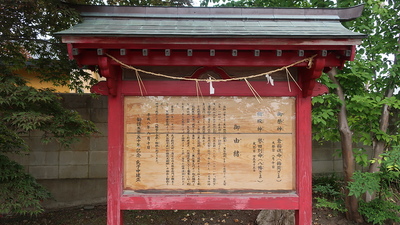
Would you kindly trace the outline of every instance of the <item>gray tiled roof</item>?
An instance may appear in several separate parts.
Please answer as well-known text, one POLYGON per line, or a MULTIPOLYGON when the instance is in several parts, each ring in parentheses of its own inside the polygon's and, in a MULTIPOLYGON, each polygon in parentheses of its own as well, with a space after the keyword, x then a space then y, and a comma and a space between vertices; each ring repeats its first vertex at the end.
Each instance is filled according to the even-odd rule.
POLYGON ((254 8, 179 8, 157 7, 123 7, 101 6, 82 6, 78 7, 84 20, 85 21, 67 30, 62 31, 57 34, 64 35, 121 36, 158 37, 156 36, 175 37, 187 36, 202 37, 248 37, 285 38, 363 38, 363 34, 353 32, 343 27, 340 21, 352 19, 360 13, 360 7, 341 9, 298 9, 254 8))

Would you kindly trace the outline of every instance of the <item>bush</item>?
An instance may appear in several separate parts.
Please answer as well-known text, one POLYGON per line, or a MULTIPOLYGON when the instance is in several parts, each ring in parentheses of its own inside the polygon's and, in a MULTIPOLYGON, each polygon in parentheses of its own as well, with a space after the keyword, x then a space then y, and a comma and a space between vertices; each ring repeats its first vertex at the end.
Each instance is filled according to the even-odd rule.
POLYGON ((399 214, 400 210, 400 206, 398 205, 394 202, 377 198, 369 202, 361 201, 360 202, 360 206, 359 210, 360 214, 364 216, 366 219, 366 221, 374 224, 378 224, 382 225, 385 221, 390 220, 399 224, 400 220, 399 214))
POLYGON ((328 176, 324 176, 314 177, 313 182, 313 192, 317 196, 313 198, 317 200, 316 207, 323 208, 328 208, 340 212, 346 212, 347 210, 344 204, 344 195, 341 190, 342 190, 343 183, 333 174, 328 176))
POLYGON ((28 152, 30 148, 22 137, 32 131, 40 131, 44 133, 41 139, 44 143, 54 140, 61 144, 62 146, 67 147, 80 138, 88 136, 96 131, 95 125, 92 122, 82 119, 76 111, 66 109, 62 106, 60 97, 49 89, 36 89, 27 85, 27 81, 23 78, 16 75, 5 75, 0 77, 0 204, 0 214, 36 214, 43 211, 40 201, 49 197, 49 193, 40 185, 39 185, 31 175, 25 173, 23 167, 17 163, 10 160, 6 155, 13 154, 18 154, 23 151, 28 152))
POLYGON ((348 187, 350 191, 348 195, 353 195, 360 199, 359 212, 365 217, 366 221, 376 224, 383 224, 388 221, 400 222, 400 206, 397 204, 400 202, 398 194, 399 192, 400 166, 400 148, 395 146, 392 150, 388 151, 381 155, 381 159, 375 159, 371 162, 379 161, 380 165, 380 171, 375 173, 363 172, 356 172, 353 176, 354 181, 349 183, 348 187), (375 194, 376 198, 369 202, 362 200, 361 197, 368 192, 371 194, 375 194))
POLYGON ((51 197, 50 193, 42 186, 36 182, 36 181, 31 175, 24 172, 24 167, 13 161, 4 155, 0 155, 0 203, 0 214, 29 214, 31 215, 41 213, 43 210, 40 204, 41 200, 47 199, 51 197))

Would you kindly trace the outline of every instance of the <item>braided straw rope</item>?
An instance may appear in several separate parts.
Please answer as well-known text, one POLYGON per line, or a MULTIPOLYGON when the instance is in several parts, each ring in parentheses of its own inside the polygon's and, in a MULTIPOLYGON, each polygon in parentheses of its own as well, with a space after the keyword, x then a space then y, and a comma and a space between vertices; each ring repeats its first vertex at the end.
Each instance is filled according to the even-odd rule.
MULTIPOLYGON (((293 63, 289 65, 270 71, 252 75, 244 77, 240 77, 225 79, 213 79, 212 82, 223 82, 239 80, 245 80, 249 79, 263 76, 285 70, 287 71, 287 69, 296 65, 304 62, 308 62, 308 67, 309 69, 312 65, 313 59, 318 55, 316 54, 312 56, 293 63)), ((105 54, 113 60, 121 65, 122 67, 133 70, 137 72, 141 72, 147 74, 160 77, 163 77, 176 80, 199 81, 204 81, 206 82, 210 80, 208 79, 200 79, 194 78, 180 77, 176 77, 164 74, 151 72, 130 66, 124 63, 112 56, 108 54, 105 54)))

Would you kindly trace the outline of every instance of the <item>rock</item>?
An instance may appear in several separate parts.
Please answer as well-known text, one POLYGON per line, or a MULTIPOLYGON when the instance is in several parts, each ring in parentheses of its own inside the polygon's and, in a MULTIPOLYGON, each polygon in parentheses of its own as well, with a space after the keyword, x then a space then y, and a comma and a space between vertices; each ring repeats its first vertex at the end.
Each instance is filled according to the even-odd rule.
POLYGON ((256 224, 259 225, 291 225, 295 224, 294 210, 262 210, 258 215, 256 220, 256 224))
POLYGON ((82 208, 85 210, 91 210, 95 208, 94 205, 86 205, 82 208))

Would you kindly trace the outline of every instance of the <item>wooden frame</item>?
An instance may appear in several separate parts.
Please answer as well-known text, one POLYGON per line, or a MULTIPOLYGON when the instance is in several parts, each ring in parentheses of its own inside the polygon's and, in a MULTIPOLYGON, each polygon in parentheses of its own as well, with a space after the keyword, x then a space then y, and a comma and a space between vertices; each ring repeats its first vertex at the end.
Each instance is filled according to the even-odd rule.
MULTIPOLYGON (((303 97, 303 93, 297 88, 292 88, 291 93, 287 87, 287 82, 277 82, 273 88, 265 88, 265 82, 259 82, 255 81, 251 83, 261 96, 296 96, 296 193, 252 194, 248 195, 236 194, 131 194, 123 192, 123 135, 124 130, 123 121, 123 96, 137 96, 141 95, 136 81, 122 81, 120 76, 116 76, 116 82, 118 87, 116 95, 109 95, 109 124, 108 131, 109 135, 108 168, 108 224, 123 224, 123 220, 121 210, 142 210, 146 209, 161 210, 184 210, 238 210, 275 209, 296 210, 296 224, 310 224, 312 220, 311 162, 311 96, 303 97)), ((147 91, 146 95, 196 96, 196 92, 193 82, 187 81, 144 81, 147 91)), ((215 88, 219 90, 219 96, 253 96, 245 82, 215 83, 215 88)), ((327 90, 320 85, 313 94, 320 94, 327 90)), ((208 87, 204 82, 200 82, 201 88, 206 91, 208 87)))

